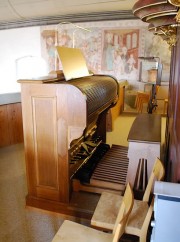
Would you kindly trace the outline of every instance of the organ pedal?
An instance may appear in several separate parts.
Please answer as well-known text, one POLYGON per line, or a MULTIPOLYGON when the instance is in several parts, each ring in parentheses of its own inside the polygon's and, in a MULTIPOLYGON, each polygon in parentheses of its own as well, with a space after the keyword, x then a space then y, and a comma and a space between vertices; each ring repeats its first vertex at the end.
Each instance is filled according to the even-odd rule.
POLYGON ((101 193, 104 191, 113 191, 114 193, 118 193, 118 194, 124 191, 125 187, 127 173, 129 161, 127 155, 128 151, 128 147, 126 147, 118 145, 111 145, 113 146, 109 149, 107 151, 97 164, 95 168, 89 178, 86 172, 88 172, 86 167, 82 167, 76 175, 74 179, 73 180, 73 191, 83 191, 97 193, 101 193))

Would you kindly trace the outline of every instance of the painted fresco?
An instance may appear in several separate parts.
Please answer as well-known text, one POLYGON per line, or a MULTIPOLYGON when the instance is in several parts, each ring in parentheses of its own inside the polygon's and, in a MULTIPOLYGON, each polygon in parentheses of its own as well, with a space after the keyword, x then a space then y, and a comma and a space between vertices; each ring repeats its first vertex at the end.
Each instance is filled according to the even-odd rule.
POLYGON ((56 60, 56 51, 55 47, 56 41, 56 31, 50 29, 46 29, 42 31, 41 34, 42 41, 41 42, 41 47, 43 51, 42 52, 42 56, 46 61, 48 63, 49 71, 54 70, 55 70, 56 60))
POLYGON ((138 70, 139 37, 139 29, 110 29, 90 28, 90 32, 83 31, 78 29, 68 28, 70 29, 65 29, 51 30, 46 29, 41 31, 42 41, 42 47, 44 47, 42 54, 47 61, 49 65, 50 70, 54 70, 61 69, 61 65, 58 59, 55 49, 55 45, 79 48, 81 49, 85 57, 88 69, 97 74, 106 74, 111 75, 117 78, 117 80, 122 80, 126 79, 133 88, 137 88, 138 70))
POLYGON ((124 80, 122 79, 128 80, 129 84, 133 88, 137 88, 138 72, 138 64, 139 42, 139 29, 112 29, 114 30, 107 29, 109 30, 104 30, 103 35, 103 43, 101 59, 101 70, 107 74, 110 74, 114 76, 119 80, 124 80))
POLYGON ((163 40, 160 36, 154 35, 151 32, 147 31, 147 32, 145 40, 146 47, 145 45, 146 55, 147 56, 159 57, 160 61, 161 62, 163 66, 162 79, 163 82, 167 82, 169 81, 170 67, 171 51, 167 42, 163 40))
POLYGON ((79 48, 82 50, 89 70, 96 74, 105 74, 114 76, 118 81, 122 81, 126 80, 125 95, 124 101, 125 103, 124 107, 125 111, 136 112, 135 102, 137 91, 145 91, 147 85, 140 81, 140 61, 139 56, 150 56, 159 57, 163 65, 162 81, 168 82, 169 78, 170 58, 171 53, 166 42, 162 40, 159 36, 155 36, 147 30, 147 25, 139 21, 130 21, 127 20, 123 21, 108 21, 93 23, 81 23, 80 26, 89 30, 85 31, 82 29, 78 29, 71 25, 74 24, 60 24, 57 26, 45 26, 41 27, 41 36, 42 56, 47 62, 49 66, 49 71, 62 69, 61 63, 57 55, 55 48, 56 45, 79 48))

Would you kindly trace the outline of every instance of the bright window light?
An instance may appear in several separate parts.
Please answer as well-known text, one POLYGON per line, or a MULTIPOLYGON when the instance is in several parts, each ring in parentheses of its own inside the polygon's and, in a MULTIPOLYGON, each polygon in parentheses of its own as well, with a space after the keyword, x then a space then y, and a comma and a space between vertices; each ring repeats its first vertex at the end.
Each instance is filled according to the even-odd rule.
POLYGON ((16 59, 16 75, 17 79, 31 79, 36 78, 42 76, 44 76, 48 74, 48 68, 46 63, 44 59, 40 57, 32 56, 26 56, 16 59))

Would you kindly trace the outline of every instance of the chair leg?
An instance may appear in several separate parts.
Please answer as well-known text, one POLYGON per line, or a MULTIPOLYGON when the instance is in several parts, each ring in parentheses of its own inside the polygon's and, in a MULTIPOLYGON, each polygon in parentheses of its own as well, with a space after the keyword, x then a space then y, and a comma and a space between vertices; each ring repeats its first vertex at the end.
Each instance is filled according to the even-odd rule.
POLYGON ((143 108, 143 102, 141 102, 140 105, 140 111, 142 114, 143 108))
POLYGON ((147 233, 142 233, 144 234, 141 234, 139 238, 139 242, 147 242, 147 233))

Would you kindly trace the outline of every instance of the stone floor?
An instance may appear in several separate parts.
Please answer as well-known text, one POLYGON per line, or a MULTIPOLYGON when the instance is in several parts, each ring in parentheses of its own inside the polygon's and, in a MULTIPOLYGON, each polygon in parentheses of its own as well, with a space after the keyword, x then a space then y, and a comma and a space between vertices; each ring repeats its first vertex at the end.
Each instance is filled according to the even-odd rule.
MULTIPOLYGON (((17 145, 13 145, 8 147, 0 148, 0 241, 5 242, 50 242, 64 220, 64 219, 68 219, 89 225, 89 221, 80 219, 75 219, 74 217, 66 216, 61 214, 45 211, 44 210, 26 207, 25 198, 27 194, 26 172, 25 163, 24 144, 19 144, 17 145)), ((128 145, 127 140, 127 136, 135 116, 129 116, 125 115, 116 119, 113 132, 107 133, 107 140, 109 144, 113 143, 123 145, 128 145)), ((121 239, 121 242, 138 242, 137 237, 127 236, 121 239)), ((163 136, 164 134, 164 128, 163 130, 163 136)))

